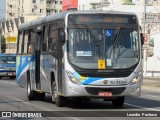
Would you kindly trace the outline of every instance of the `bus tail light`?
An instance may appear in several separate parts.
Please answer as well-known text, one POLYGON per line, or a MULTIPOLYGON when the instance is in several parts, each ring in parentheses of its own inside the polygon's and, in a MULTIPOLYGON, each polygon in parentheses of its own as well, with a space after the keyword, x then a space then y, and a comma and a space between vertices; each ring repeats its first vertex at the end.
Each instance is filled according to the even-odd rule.
POLYGON ((69 71, 66 71, 69 78, 71 82, 79 85, 81 84, 79 80, 75 77, 73 73, 69 71))

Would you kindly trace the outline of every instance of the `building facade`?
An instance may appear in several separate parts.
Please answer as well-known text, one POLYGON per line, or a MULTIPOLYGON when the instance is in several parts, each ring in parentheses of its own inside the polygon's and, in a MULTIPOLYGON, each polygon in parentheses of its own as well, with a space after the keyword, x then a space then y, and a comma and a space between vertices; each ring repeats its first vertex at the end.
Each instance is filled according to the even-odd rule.
POLYGON ((5 37, 6 43, 6 53, 15 53, 16 51, 16 44, 18 31, 17 31, 19 24, 23 23, 24 22, 40 18, 46 16, 46 0, 1 0, 0 3, 0 9, 1 7, 3 11, 4 10, 0 16, 0 32, 1 30, 0 35, 0 39, 3 35, 5 37))
POLYGON ((47 3, 46 7, 46 11, 47 15, 53 14, 56 13, 62 12, 62 0, 46 0, 46 5, 47 3))

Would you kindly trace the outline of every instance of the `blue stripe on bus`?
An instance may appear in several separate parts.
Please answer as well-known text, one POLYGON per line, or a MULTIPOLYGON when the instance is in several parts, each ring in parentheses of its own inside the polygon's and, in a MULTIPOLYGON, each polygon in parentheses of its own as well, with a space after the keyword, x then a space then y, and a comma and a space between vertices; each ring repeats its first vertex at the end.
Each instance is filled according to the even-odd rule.
MULTIPOLYGON (((16 73, 16 77, 19 78, 24 69, 28 66, 27 65, 31 64, 29 63, 35 61, 35 56, 18 56, 17 59, 18 57, 17 62, 16 73), (21 58, 18 58, 19 57, 21 58)), ((18 80, 18 79, 17 78, 17 80, 18 80)))
POLYGON ((99 78, 89 77, 85 77, 81 76, 76 72, 73 73, 75 77, 79 80, 80 80, 81 83, 85 85, 91 84, 93 82, 100 80, 104 79, 103 78, 99 78))

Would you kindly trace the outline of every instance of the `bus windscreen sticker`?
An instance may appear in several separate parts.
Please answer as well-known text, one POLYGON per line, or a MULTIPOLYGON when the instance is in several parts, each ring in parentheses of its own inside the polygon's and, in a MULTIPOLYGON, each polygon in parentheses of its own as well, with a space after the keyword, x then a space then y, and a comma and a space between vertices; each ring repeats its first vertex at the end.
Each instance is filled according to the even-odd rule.
POLYGON ((106 62, 107 66, 112 66, 112 62, 111 59, 107 59, 106 62))
POLYGON ((76 56, 92 56, 92 51, 76 51, 76 56))
POLYGON ((111 37, 112 35, 112 30, 106 30, 105 33, 107 37, 111 37))

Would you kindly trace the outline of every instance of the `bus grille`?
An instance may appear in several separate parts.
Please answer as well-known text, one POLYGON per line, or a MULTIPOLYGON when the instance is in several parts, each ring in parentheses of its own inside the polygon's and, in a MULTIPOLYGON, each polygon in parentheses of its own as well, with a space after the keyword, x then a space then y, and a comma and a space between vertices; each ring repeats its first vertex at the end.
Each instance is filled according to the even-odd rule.
POLYGON ((91 87, 87 87, 85 88, 88 93, 92 95, 98 95, 99 92, 112 92, 112 95, 118 95, 124 92, 126 88, 124 87, 110 88, 95 88, 91 87))
POLYGON ((79 72, 80 75, 84 77, 92 77, 105 78, 111 78, 124 77, 128 77, 131 73, 132 72, 118 73, 83 73, 79 72))

